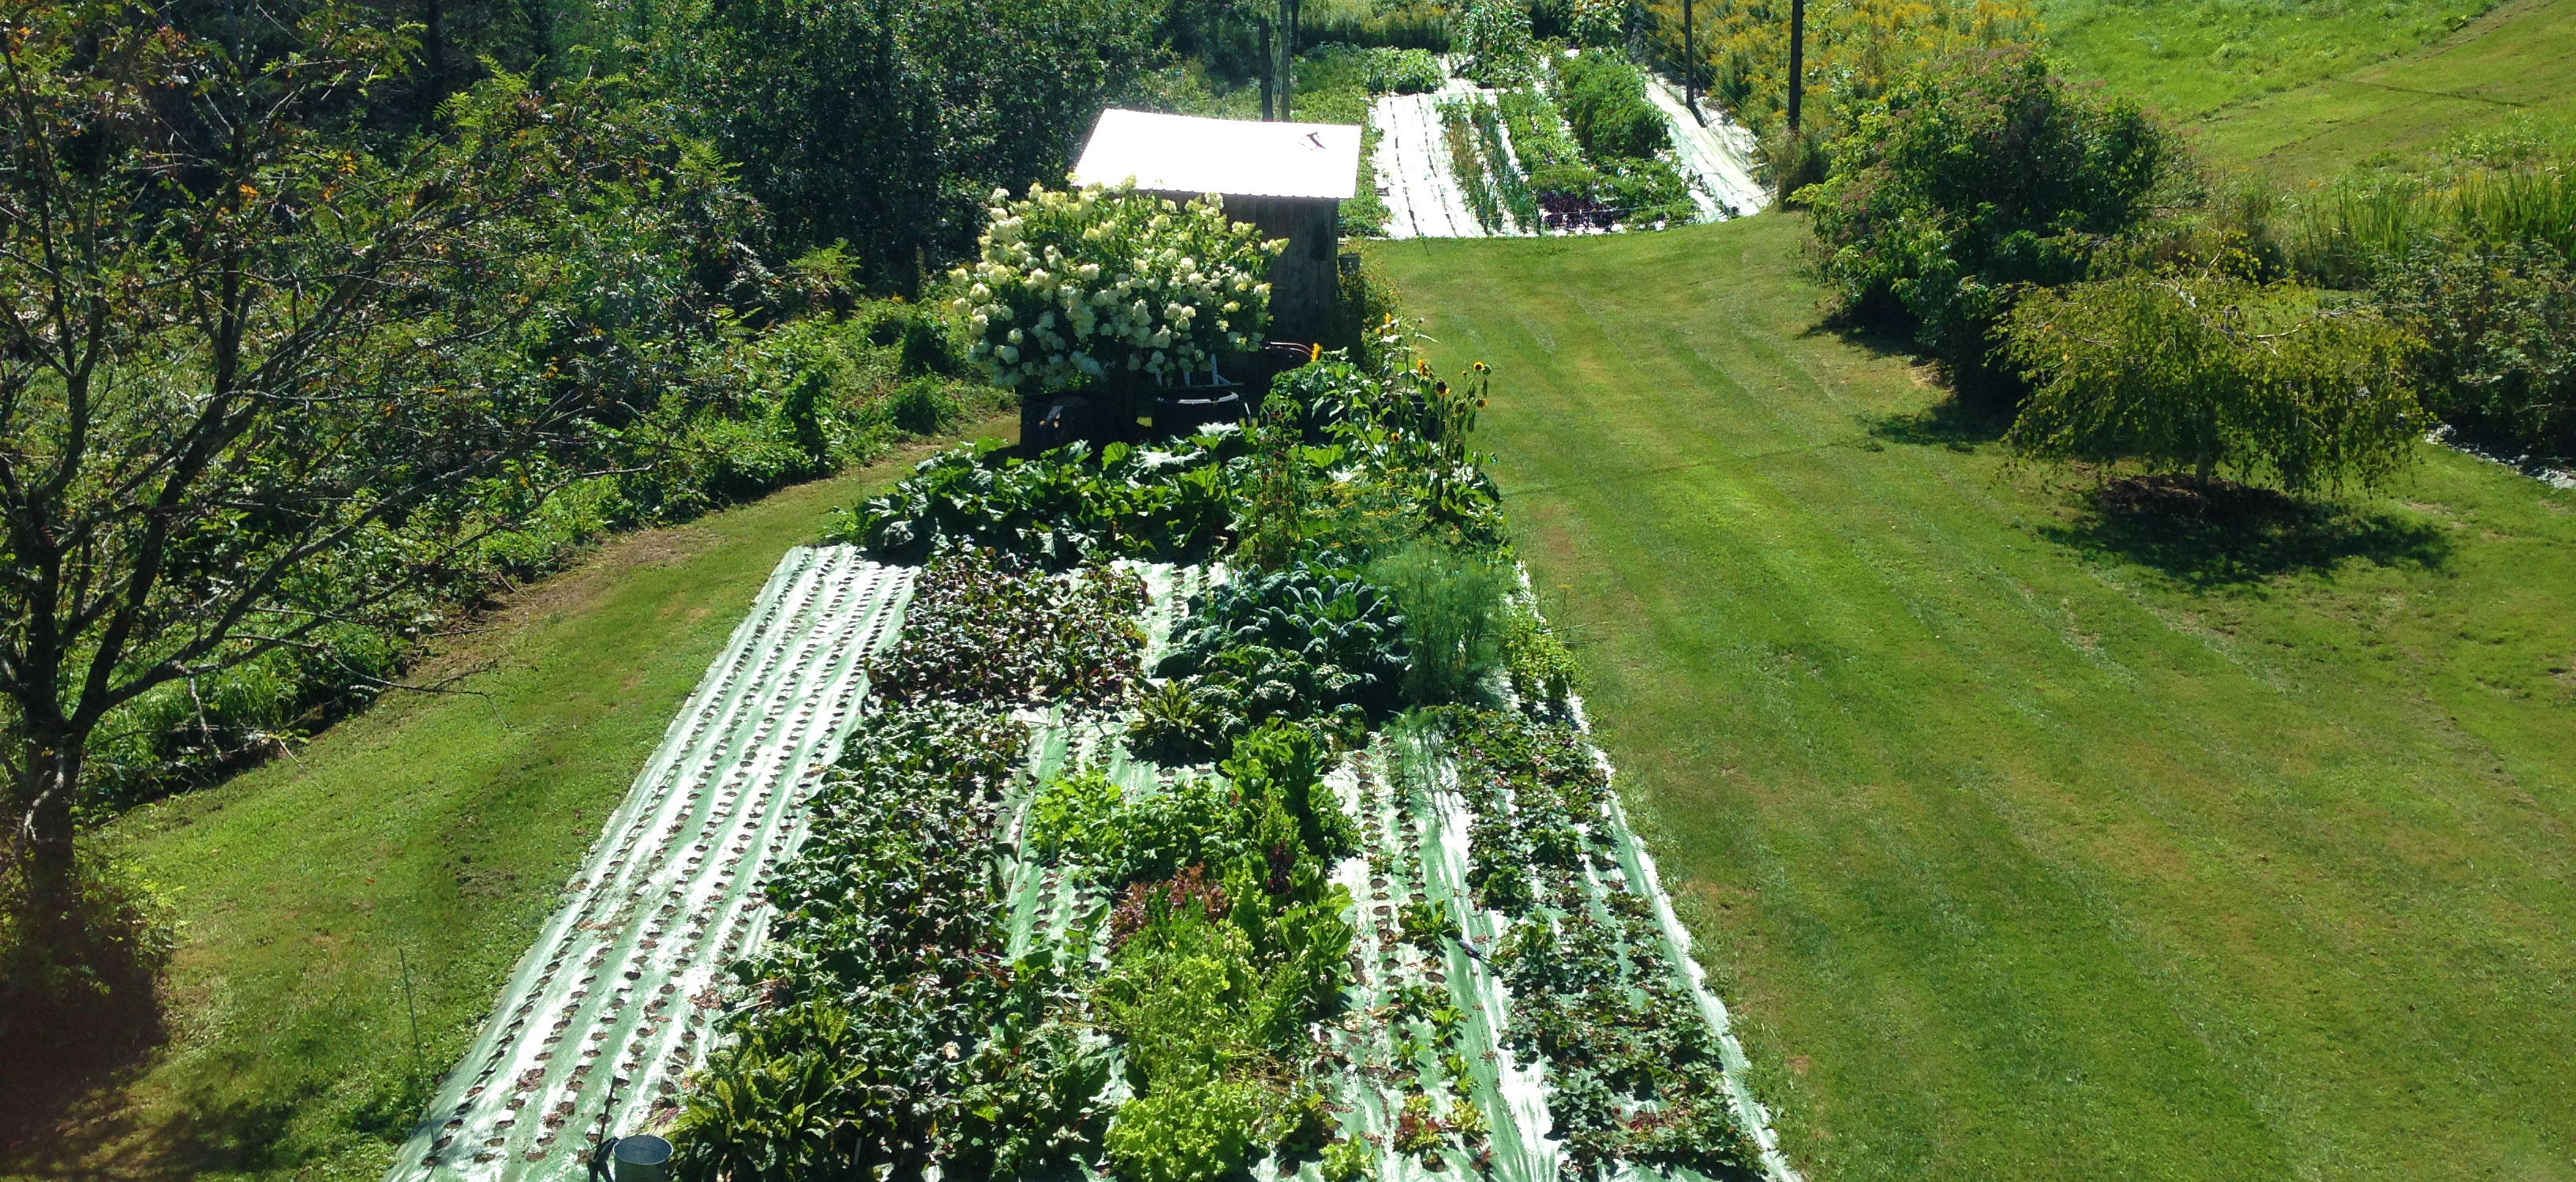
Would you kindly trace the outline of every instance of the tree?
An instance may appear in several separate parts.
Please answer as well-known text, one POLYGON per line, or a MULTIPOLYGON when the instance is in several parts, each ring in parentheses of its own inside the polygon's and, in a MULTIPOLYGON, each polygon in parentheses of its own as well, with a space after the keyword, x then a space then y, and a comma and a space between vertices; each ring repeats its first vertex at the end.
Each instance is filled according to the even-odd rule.
POLYGON ((1140 0, 730 0, 712 8, 689 61, 691 90, 712 135, 741 170, 745 184, 766 203, 789 251, 846 242, 873 286, 912 295, 920 277, 973 250, 984 196, 993 188, 1060 182, 1108 96, 1126 89, 1143 69, 1158 9, 1140 0))
POLYGON ((2015 309, 2008 324, 2008 354, 2035 388, 2006 437, 2008 445, 2025 458, 2105 463, 2134 459, 2154 471, 2188 471, 2204 485, 2223 469, 2245 477, 2268 476, 2293 494, 2354 479, 2367 486, 2380 483, 2408 464, 2426 422, 2407 377, 2414 342, 2367 309, 2322 307, 2313 292, 2208 276, 2135 273, 2105 280, 2034 292, 2015 309))
POLYGON ((515 518, 482 494, 519 484, 532 457, 585 434, 585 397, 516 363, 559 275, 545 235, 596 185, 635 167, 615 128, 573 98, 549 99, 515 78, 497 78, 449 100, 440 132, 377 155, 347 126, 348 96, 396 67, 412 46, 326 3, 305 13, 283 50, 195 38, 126 0, 12 3, 0 47, 0 289, 12 296, 0 315, 0 757, 9 823, 0 862, 24 867, 29 923, 61 956, 79 956, 75 807, 89 737, 109 712, 158 686, 306 645, 331 625, 399 626, 462 553, 515 518))
POLYGON ((2145 220, 2168 183, 2181 177, 2184 155, 2174 136, 2127 100, 2081 90, 2052 75, 2041 57, 2026 49, 1962 53, 1895 86, 1848 127, 1831 147, 1832 176, 1802 198, 1815 210, 1814 233, 1825 254, 1819 269, 1849 309, 1864 314, 1891 313, 1968 385, 1985 376, 1992 331, 2025 286, 2064 284, 2083 278, 2096 248, 2145 220))

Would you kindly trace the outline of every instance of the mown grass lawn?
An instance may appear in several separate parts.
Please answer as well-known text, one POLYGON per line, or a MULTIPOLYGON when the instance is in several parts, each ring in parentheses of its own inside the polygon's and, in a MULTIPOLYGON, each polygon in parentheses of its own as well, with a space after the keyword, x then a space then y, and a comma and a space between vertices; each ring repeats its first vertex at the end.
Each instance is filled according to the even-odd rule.
POLYGON ((2192 130, 2192 136, 2223 173, 2240 170, 2275 183, 2319 179, 2355 163, 2380 157, 2406 163, 2454 133, 2486 129, 2520 116, 2559 128, 2576 119, 2576 0, 2513 0, 2449 35, 2383 62, 2254 99, 2225 112, 2225 117, 2192 130))
POLYGON ((2246 532, 2102 516, 2089 509, 2082 477, 2008 469, 1987 426, 1941 413, 1942 393, 1902 358, 1818 328, 1818 291, 1795 273, 1806 227, 1794 214, 1616 238, 1387 243, 1372 248, 1452 370, 1480 357, 1498 368, 1484 427, 1535 582, 1577 634, 1604 739, 1750 1035, 1794 1156, 1816 1179, 2576 1178, 2576 637, 2576 496, 2429 445, 2409 483, 2246 532))
MULTIPOLYGON (((389 698, 277 762, 218 787, 133 811, 108 830, 174 898, 187 928, 168 980, 167 1042, 61 1107, 16 1081, 0 1081, 0 1176, 168 1179, 209 1177, 378 1179, 442 1074, 462 1055, 511 968, 557 902, 559 890, 786 549, 815 539, 830 511, 901 475, 919 448, 886 461, 681 526, 617 539, 580 567, 532 588, 436 660, 421 679, 482 669, 458 684, 470 694, 389 698)), ((994 421, 982 433, 1010 435, 1012 424, 994 421)))
POLYGON ((2302 0, 2296 3, 2246 3, 2241 0, 2031 0, 2049 42, 2077 78, 2100 79, 2175 118, 2196 118, 2228 105, 2351 71, 2441 38, 2484 14, 2497 0, 2302 0))

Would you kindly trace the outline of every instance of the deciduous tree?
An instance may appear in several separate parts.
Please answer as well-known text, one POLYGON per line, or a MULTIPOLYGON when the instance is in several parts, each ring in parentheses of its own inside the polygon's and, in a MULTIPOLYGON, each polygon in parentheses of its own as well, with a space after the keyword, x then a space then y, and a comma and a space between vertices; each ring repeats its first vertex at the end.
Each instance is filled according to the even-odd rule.
POLYGON ((329 114, 400 63, 410 45, 328 3, 309 10, 278 48, 190 36, 154 9, 122 0, 16 0, 0 19, 0 507, 0 768, 8 823, 0 855, 25 873, 28 929, 49 934, 56 955, 78 956, 75 805, 89 736, 108 713, 154 687, 309 643, 336 622, 393 627, 466 546, 512 520, 464 495, 477 482, 508 481, 522 460, 585 429, 578 391, 512 363, 560 263, 540 247, 550 224, 592 186, 634 167, 611 125, 506 76, 451 99, 436 132, 380 153, 329 114))
POLYGON ((2132 459, 2155 471, 2187 471, 2204 484, 2223 471, 2273 480, 2294 494, 2351 480, 2375 486, 2408 464, 2426 421, 2407 376, 2414 342, 2367 309, 2321 307, 2314 292, 2208 276, 2137 273, 2033 293, 2014 310, 2008 325, 2008 353, 2035 388, 2006 438, 2025 457, 2105 463, 2132 459))

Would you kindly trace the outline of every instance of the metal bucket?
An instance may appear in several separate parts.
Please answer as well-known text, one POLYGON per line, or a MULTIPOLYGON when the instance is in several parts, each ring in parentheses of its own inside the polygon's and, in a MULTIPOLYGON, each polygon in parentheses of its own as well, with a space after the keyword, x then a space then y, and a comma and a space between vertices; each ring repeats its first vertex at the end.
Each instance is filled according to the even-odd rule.
POLYGON ((616 1182, 662 1182, 673 1147, 668 1141, 658 1136, 646 1134, 618 1138, 613 1151, 613 1176, 616 1182))

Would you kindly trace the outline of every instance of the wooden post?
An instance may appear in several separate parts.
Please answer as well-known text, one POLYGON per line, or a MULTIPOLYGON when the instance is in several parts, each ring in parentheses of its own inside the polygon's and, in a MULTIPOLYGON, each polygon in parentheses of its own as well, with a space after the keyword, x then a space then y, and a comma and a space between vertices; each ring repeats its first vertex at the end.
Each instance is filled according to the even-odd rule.
POLYGON ((1787 127, 1793 133, 1798 132, 1800 124, 1803 84, 1803 46, 1804 0, 1792 0, 1789 67, 1789 89, 1787 107, 1787 127))
POLYGON ((1685 105, 1696 120, 1700 119, 1696 104, 1696 82, 1697 62, 1693 32, 1693 11, 1692 0, 1683 0, 1683 12, 1685 105))

